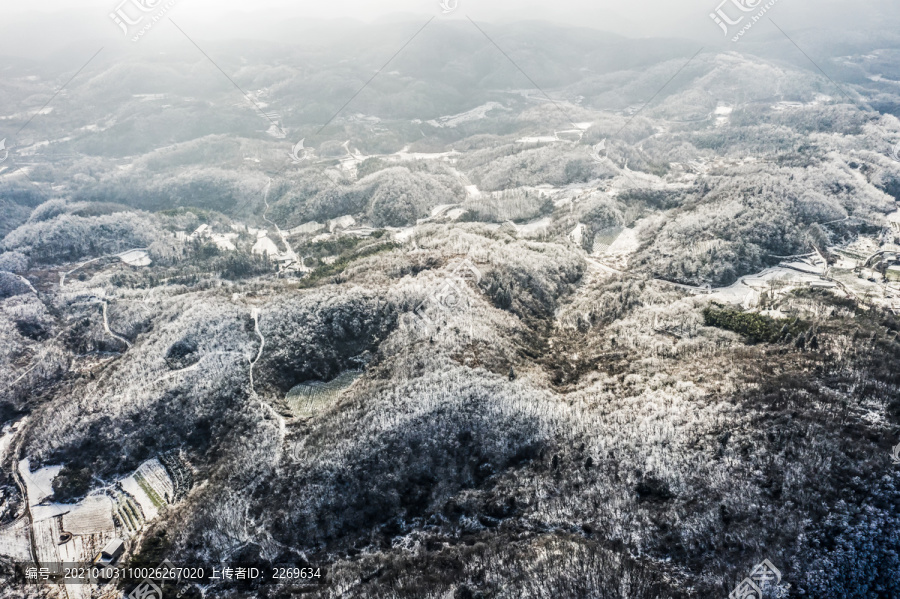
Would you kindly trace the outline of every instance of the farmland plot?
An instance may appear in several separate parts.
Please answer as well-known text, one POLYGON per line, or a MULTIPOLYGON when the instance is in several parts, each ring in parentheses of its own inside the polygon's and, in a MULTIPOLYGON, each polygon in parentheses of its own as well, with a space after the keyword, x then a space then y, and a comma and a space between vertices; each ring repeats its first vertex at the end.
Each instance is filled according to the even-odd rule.
POLYGON ((604 257, 624 230, 622 227, 610 227, 597 232, 595 235, 593 243, 593 255, 596 257, 604 257))
POLYGON ((33 510, 35 540, 38 561, 44 564, 55 562, 74 562, 91 561, 108 541, 117 536, 112 514, 112 501, 106 495, 91 495, 78 504, 69 506, 61 504, 33 510))
POLYGON ((114 516, 117 520, 119 527, 123 529, 123 537, 130 533, 135 533, 139 531, 145 521, 139 506, 131 496, 125 493, 118 492, 113 495, 114 508, 113 509, 114 516))
MULTIPOLYGON (((60 543, 64 531, 62 527, 63 516, 54 516, 34 523, 34 541, 36 549, 36 558, 42 567, 50 568, 51 572, 59 573, 63 562, 84 562, 91 561, 114 535, 101 533, 81 536, 74 536, 64 543, 60 543)), ((57 587, 60 591, 57 596, 72 599, 90 598, 90 585, 77 584, 57 587)))
POLYGON ((93 495, 86 498, 70 512, 63 515, 64 530, 75 535, 83 535, 103 532, 111 534, 115 532, 115 528, 112 517, 112 501, 107 495, 93 495))
POLYGON ((43 565, 54 563, 61 561, 58 548, 61 534, 60 521, 61 523, 61 517, 50 517, 33 523, 33 534, 37 561, 43 565))
POLYGON ((4 527, 0 528, 0 557, 5 557, 21 561, 27 561, 31 559, 31 552, 28 525, 26 518, 21 518, 4 527))
POLYGON ((156 459, 152 459, 145 462, 130 476, 121 481, 122 488, 133 497, 140 507, 146 521, 155 518, 161 508, 166 504, 171 502, 174 497, 174 484, 161 463, 156 459))

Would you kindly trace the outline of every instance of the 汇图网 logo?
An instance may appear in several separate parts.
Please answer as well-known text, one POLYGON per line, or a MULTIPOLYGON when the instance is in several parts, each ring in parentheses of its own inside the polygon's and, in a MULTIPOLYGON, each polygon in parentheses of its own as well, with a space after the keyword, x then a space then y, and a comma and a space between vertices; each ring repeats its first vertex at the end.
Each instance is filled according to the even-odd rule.
POLYGON ((710 18, 720 27, 727 37, 731 32, 731 27, 744 25, 731 39, 734 43, 759 21, 778 0, 768 0, 764 5, 762 0, 722 0, 715 10, 710 14, 710 18), (726 9, 729 4, 734 6, 726 9), (752 16, 748 13, 756 12, 752 16))
POLYGON ((747 13, 754 11, 763 0, 723 0, 716 9, 710 16, 722 29, 726 37, 729 32, 728 27, 740 24, 744 19, 743 14, 734 20, 724 11, 723 6, 729 3, 733 4, 738 10, 747 13))
POLYGON ((307 152, 304 146, 305 137, 298 142, 298 143, 293 146, 290 155, 292 162, 297 163, 301 162, 307 158, 307 152))
POLYGON ((121 0, 109 16, 122 31, 127 36, 131 35, 135 28, 139 27, 130 40, 137 41, 176 4, 176 0, 169 0, 163 4, 163 0, 121 0))
POLYGON ((749 576, 741 581, 729 595, 729 599, 760 599, 764 597, 786 597, 789 584, 785 587, 779 585, 783 576, 779 570, 770 560, 766 559, 754 567, 749 576))

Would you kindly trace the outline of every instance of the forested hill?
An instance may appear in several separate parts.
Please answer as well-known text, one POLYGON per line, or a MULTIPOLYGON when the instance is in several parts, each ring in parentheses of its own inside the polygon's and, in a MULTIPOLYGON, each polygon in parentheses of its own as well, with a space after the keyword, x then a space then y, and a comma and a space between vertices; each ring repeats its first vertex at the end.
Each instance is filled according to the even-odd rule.
MULTIPOLYGON (((846 36, 812 65, 805 58, 758 43, 720 51, 685 40, 628 38, 559 24, 434 22, 373 79, 386 58, 422 25, 394 21, 379 27, 345 26, 341 38, 316 35, 297 43, 204 40, 166 47, 166 53, 100 55, 55 98, 52 93, 74 73, 41 61, 10 65, 0 85, 9 124, 28 126, 6 140, 0 183, 0 576, 30 555, 87 558, 113 538, 125 541, 121 565, 244 563, 321 570, 321 579, 259 585, 243 579, 179 586, 186 597, 401 597, 406 598, 725 597, 765 559, 779 570, 765 597, 900 597, 900 470, 892 458, 900 427, 900 204, 900 45, 846 36)), ((65 588, 0 586, 0 597, 49 597, 65 588)), ((115 581, 102 588, 113 597, 127 589, 115 581)))

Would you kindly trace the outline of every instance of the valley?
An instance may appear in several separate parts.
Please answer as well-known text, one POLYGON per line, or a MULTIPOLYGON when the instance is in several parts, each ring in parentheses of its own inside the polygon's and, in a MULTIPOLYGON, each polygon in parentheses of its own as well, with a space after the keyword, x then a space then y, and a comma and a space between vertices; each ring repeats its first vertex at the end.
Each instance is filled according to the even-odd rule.
POLYGON ((900 486, 892 454, 900 421, 900 160, 900 96, 892 78, 893 42, 855 37, 815 67, 759 49, 700 50, 686 40, 635 40, 549 23, 475 24, 449 19, 428 24, 390 62, 357 48, 392 49, 410 21, 361 28, 346 40, 346 23, 321 24, 325 40, 300 42, 179 40, 149 57, 139 51, 91 63, 55 98, 47 64, 19 65, 1 90, 15 101, 1 121, 28 124, 0 168, 0 585, 0 597, 127 598, 131 581, 17 583, 16 567, 103 561, 139 569, 174 564, 322 570, 321 579, 168 581, 165 597, 372 598, 725 597, 763 562, 779 571, 758 597, 897 596, 900 486))

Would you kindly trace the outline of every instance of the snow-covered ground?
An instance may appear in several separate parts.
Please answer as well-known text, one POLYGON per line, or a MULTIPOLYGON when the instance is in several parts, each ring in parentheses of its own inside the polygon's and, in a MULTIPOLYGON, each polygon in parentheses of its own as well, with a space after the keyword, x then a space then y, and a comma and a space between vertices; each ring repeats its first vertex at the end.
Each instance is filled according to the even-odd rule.
POLYGON ((210 238, 219 249, 226 251, 233 251, 237 249, 233 242, 238 237, 238 233, 231 233, 219 234, 215 233, 210 235, 210 238))
POLYGON ((730 120, 730 116, 733 111, 733 107, 729 105, 719 104, 716 108, 714 112, 716 118, 715 123, 715 127, 721 127, 727 124, 730 120))
POLYGON ((546 217, 520 225, 516 225, 517 231, 524 236, 538 235, 546 231, 552 223, 552 218, 548 217, 546 217))
POLYGON ((401 243, 404 243, 410 239, 414 235, 416 231, 416 227, 412 226, 395 230, 393 233, 393 239, 401 243))
POLYGON ((125 252, 119 255, 121 261, 131 266, 149 266, 152 262, 147 251, 138 249, 134 249, 125 252))
POLYGON ((498 102, 491 101, 485 104, 464 112, 453 115, 443 116, 425 122, 432 126, 440 128, 451 127, 455 127, 463 123, 484 119, 487 113, 494 109, 505 110, 510 110, 498 102))
MULTIPOLYGON (((108 493, 113 487, 93 493, 75 504, 42 503, 53 494, 52 483, 62 466, 48 466, 31 473, 29 459, 20 460, 18 467, 20 476, 24 480, 32 525, 32 534, 37 560, 43 564, 92 561, 106 543, 115 538, 126 538, 138 529, 124 528, 125 522, 116 523, 113 516, 117 509, 116 504, 108 493)), ((174 500, 174 484, 162 464, 156 458, 145 462, 132 474, 118 482, 140 509, 137 522, 139 526, 156 517, 160 508, 174 500)), ((0 554, 16 558, 30 557, 31 546, 26 519, 21 519, 19 523, 0 529, 0 554)), ((115 491, 115 496, 122 496, 121 492, 115 491)))
POLYGON ((409 146, 407 145, 396 153, 383 156, 385 158, 389 159, 393 157, 394 158, 405 161, 408 160, 428 160, 449 159, 461 155, 461 153, 455 150, 437 153, 409 152, 409 146))
POLYGON ((560 141, 556 135, 550 136, 546 135, 544 136, 529 136, 520 138, 515 141, 518 143, 550 143, 560 141))
POLYGON ((166 94, 132 94, 132 97, 138 99, 142 101, 149 101, 162 100, 166 98, 166 94))
POLYGON ((354 226, 356 223, 356 219, 351 215, 344 215, 327 221, 327 227, 330 232, 334 232, 335 229, 345 229, 354 226))
POLYGON ((900 85, 900 81, 886 78, 881 74, 869 76, 867 78, 874 82, 885 83, 900 85))
POLYGON ((833 97, 820 94, 812 101, 804 103, 804 102, 781 101, 771 106, 772 109, 778 111, 818 106, 831 101, 833 97))
POLYGON ((598 258, 606 265, 619 270, 623 270, 627 267, 630 256, 639 248, 639 242, 637 236, 637 227, 633 228, 625 228, 598 258))
POLYGON ((586 226, 582 223, 578 223, 568 235, 569 239, 575 243, 576 245, 581 246, 582 244, 586 228, 586 226))
POLYGON ((311 234, 326 228, 326 224, 319 223, 314 221, 310 221, 285 232, 285 234, 290 235, 311 234))
POLYGON ((29 505, 34 506, 39 504, 44 500, 53 494, 52 482, 62 468, 62 466, 47 466, 34 472, 30 472, 30 462, 27 458, 20 461, 18 465, 19 473, 25 484, 29 505))
POLYGON ((35 113, 28 112, 28 111, 20 113, 14 113, 6 116, 0 115, 0 120, 26 120, 34 115, 34 116, 51 114, 54 109, 52 106, 47 106, 35 113))
POLYGON ((817 286, 825 288, 834 288, 838 286, 834 283, 827 281, 817 274, 806 273, 780 266, 766 269, 757 274, 744 276, 728 287, 712 290, 709 296, 712 300, 738 305, 746 309, 754 307, 758 304, 762 292, 767 291, 775 287, 788 288, 806 286, 817 286))
POLYGON ((69 506, 72 510, 63 515, 64 530, 75 535, 88 535, 102 532, 115 533, 115 527, 112 516, 112 499, 105 494, 89 495, 74 507, 69 506))
POLYGON ((266 254, 271 257, 275 257, 281 253, 275 243, 263 232, 258 237, 252 248, 252 252, 259 255, 266 254))
POLYGON ((14 423, 6 424, 0 431, 0 463, 3 463, 6 456, 6 453, 10 447, 14 436, 21 426, 25 424, 27 418, 23 418, 23 419, 14 423))
POLYGON ((431 210, 430 214, 430 218, 435 218, 447 212, 451 208, 458 205, 456 204, 442 204, 436 206, 431 210))
POLYGON ((27 519, 21 518, 4 527, 0 527, 0 556, 6 557, 21 562, 31 561, 31 547, 27 519))

